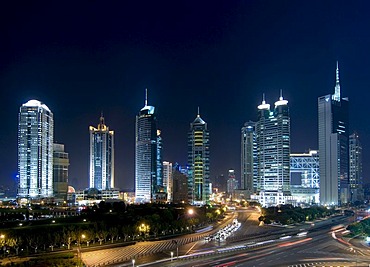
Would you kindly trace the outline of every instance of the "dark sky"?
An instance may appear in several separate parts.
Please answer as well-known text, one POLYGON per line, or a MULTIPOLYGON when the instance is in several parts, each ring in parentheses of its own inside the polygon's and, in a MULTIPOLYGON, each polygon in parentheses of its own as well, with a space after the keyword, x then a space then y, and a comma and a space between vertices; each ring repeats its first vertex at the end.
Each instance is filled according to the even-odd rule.
POLYGON ((115 165, 116 185, 123 189, 134 187, 134 152, 135 116, 144 105, 145 88, 148 88, 149 104, 156 107, 164 144, 164 160, 187 164, 187 133, 199 106, 201 117, 209 124, 211 143, 211 177, 227 173, 228 169, 235 169, 236 177, 240 177, 240 130, 245 121, 257 119, 257 107, 261 102, 263 92, 271 106, 277 100, 282 88, 284 98, 288 100, 291 114, 291 152, 304 152, 310 149, 317 149, 317 97, 334 92, 336 60, 340 63, 341 94, 350 98, 350 131, 357 131, 363 144, 364 164, 364 178, 370 180, 370 118, 369 114, 370 84, 370 1, 232 1, 0 1, 0 94, 2 106, 0 141, 0 182, 9 185, 14 179, 17 168, 17 127, 19 106, 31 99, 37 99, 45 103, 54 113, 55 127, 55 141, 64 144, 70 158, 70 183, 78 189, 88 187, 89 125, 96 126, 103 111, 106 123, 115 133, 115 165))

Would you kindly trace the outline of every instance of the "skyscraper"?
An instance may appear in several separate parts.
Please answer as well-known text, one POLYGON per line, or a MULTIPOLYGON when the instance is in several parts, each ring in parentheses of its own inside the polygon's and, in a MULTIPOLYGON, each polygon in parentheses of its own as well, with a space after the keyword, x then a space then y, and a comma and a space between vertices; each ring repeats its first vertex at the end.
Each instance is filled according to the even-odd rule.
POLYGON ((68 181, 68 176, 69 158, 68 154, 64 150, 64 144, 58 144, 54 143, 53 146, 53 180, 54 196, 57 201, 67 201, 68 181))
POLYGON ((256 139, 255 122, 250 121, 245 123, 241 130, 241 189, 246 191, 247 196, 249 197, 251 193, 255 192, 257 187, 256 183, 257 179, 256 180, 257 174, 257 156, 256 152, 257 148, 256 139))
POLYGON ((155 195, 163 185, 158 183, 157 177, 158 171, 157 167, 158 161, 158 149, 157 121, 155 107, 148 105, 147 96, 147 89, 146 91, 145 104, 136 117, 135 159, 135 201, 138 203, 143 203, 155 201, 155 195))
POLYGON ((53 114, 47 106, 38 100, 30 100, 21 106, 19 111, 18 132, 18 167, 19 181, 17 197, 21 199, 25 198, 27 199, 53 197, 53 151, 54 125, 53 114))
POLYGON ((90 177, 89 188, 95 188, 99 190, 109 190, 114 188, 114 131, 109 130, 109 127, 105 125, 104 118, 101 114, 100 121, 97 127, 89 126, 90 138, 90 177))
POLYGON ((166 194, 167 192, 167 201, 171 203, 172 201, 173 203, 173 189, 172 191, 173 185, 173 177, 172 173, 173 169, 172 164, 171 162, 164 161, 163 164, 163 186, 165 189, 166 194))
POLYGON ((263 206, 272 206, 282 204, 287 204, 288 197, 291 196, 290 189, 290 119, 288 101, 284 99, 281 93, 279 100, 275 102, 274 110, 270 110, 270 105, 266 103, 264 99, 258 107, 259 115, 256 125, 257 159, 257 190, 259 201, 263 206))
POLYGON ((337 63, 335 91, 333 95, 329 94, 318 98, 318 129, 319 151, 320 181, 320 203, 323 205, 340 205, 348 202, 350 196, 349 187, 349 159, 348 140, 349 122, 348 117, 349 103, 348 98, 342 98, 340 90, 338 61, 337 63))
POLYGON ((363 183, 362 170, 362 146, 360 142, 359 137, 357 133, 353 133, 353 134, 349 136, 349 179, 351 194, 351 202, 358 201, 363 201, 364 199, 363 183))
POLYGON ((203 205, 209 203, 210 189, 210 168, 209 137, 209 132, 207 127, 207 123, 201 119, 198 108, 198 113, 196 118, 190 125, 190 129, 188 133, 188 163, 189 167, 188 186, 188 199, 190 204, 197 205, 203 205))

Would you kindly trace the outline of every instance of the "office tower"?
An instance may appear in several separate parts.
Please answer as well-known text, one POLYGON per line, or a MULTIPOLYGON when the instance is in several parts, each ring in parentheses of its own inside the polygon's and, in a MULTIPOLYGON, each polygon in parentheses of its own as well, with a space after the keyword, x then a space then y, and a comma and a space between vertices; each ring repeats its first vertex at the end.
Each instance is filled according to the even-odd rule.
POLYGON ((54 196, 57 202, 63 201, 67 201, 68 183, 68 175, 69 159, 69 155, 64 150, 64 144, 60 144, 54 143, 53 146, 53 182, 54 196))
POLYGON ((270 109, 270 105, 266 103, 264 97, 262 103, 258 107, 259 114, 256 126, 257 158, 257 191, 260 203, 264 206, 272 206, 282 204, 286 204, 290 195, 290 119, 288 101, 283 99, 282 92, 279 99, 275 102, 275 106, 273 110, 270 109))
POLYGON ((172 169, 172 163, 165 161, 163 161, 163 187, 165 188, 165 192, 167 192, 167 202, 171 203, 173 200, 173 195, 172 188, 173 184, 172 169))
POLYGON ((241 189, 246 190, 248 195, 256 191, 257 183, 257 146, 256 139, 255 122, 250 121, 245 123, 241 130, 241 189))
POLYGON ((234 197, 234 193, 237 188, 238 190, 238 184, 236 179, 235 178, 235 171, 232 169, 231 168, 228 172, 227 189, 228 196, 234 197))
POLYGON ((188 177, 188 168, 183 168, 176 163, 173 168, 172 177, 173 175, 173 186, 172 188, 173 192, 172 197, 173 195, 173 203, 188 203, 188 187, 187 183, 188 177))
POLYGON ((99 190, 109 190, 114 188, 114 131, 110 130, 108 126, 105 124, 103 115, 100 116, 100 122, 97 127, 89 126, 90 138, 90 177, 89 188, 95 188, 99 190))
POLYGON ((53 197, 53 148, 54 126, 53 114, 47 106, 38 100, 31 100, 21 106, 19 111, 18 134, 18 167, 19 181, 17 198, 33 199, 53 197))
POLYGON ((359 201, 363 201, 364 199, 363 183, 362 170, 362 147, 357 133, 353 133, 353 134, 349 136, 349 179, 351 194, 351 202, 359 201))
POLYGON ((146 203, 155 201, 156 193, 160 191, 162 184, 158 184, 157 175, 158 146, 157 145, 158 140, 157 129, 157 121, 155 107, 148 105, 147 96, 147 89, 146 91, 145 104, 136 117, 136 126, 135 149, 135 201, 138 203, 146 203))
POLYGON ((157 183, 156 183, 159 187, 159 191, 162 191, 166 189, 162 188, 164 183, 163 180, 163 158, 162 154, 163 148, 161 132, 160 130, 157 130, 157 160, 156 164, 157 168, 157 183))
POLYGON ((344 204, 348 202, 350 194, 349 191, 349 161, 348 138, 349 122, 348 118, 349 104, 348 98, 342 98, 340 90, 338 61, 337 63, 336 74, 336 81, 334 94, 329 94, 318 98, 318 129, 320 173, 320 203, 323 205, 329 205, 331 206, 344 204))
POLYGON ((209 132, 207 127, 207 123, 201 118, 198 109, 198 113, 196 118, 190 125, 190 129, 188 133, 188 163, 189 167, 188 186, 188 195, 189 203, 195 205, 203 205, 208 203, 210 194, 209 188, 210 180, 209 136, 209 132))
POLYGON ((310 150, 309 153, 294 153, 290 154, 290 168, 291 184, 299 185, 304 188, 320 188, 319 179, 319 156, 318 151, 314 150, 310 150))

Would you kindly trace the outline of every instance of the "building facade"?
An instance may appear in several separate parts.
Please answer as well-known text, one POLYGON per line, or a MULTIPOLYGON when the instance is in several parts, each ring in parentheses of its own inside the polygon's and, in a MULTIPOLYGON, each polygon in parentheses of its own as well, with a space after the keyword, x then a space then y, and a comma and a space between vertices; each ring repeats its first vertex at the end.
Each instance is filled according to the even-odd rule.
POLYGON ((291 183, 302 186, 304 188, 320 188, 319 173, 319 155, 317 150, 311 150, 307 153, 292 153, 290 156, 290 169, 291 183))
POLYGON ((354 133, 349 136, 349 179, 351 194, 351 202, 359 201, 363 201, 364 199, 363 179, 362 174, 362 146, 357 133, 354 133))
POLYGON ((105 125, 103 114, 100 118, 100 122, 97 127, 89 126, 90 140, 90 171, 89 188, 95 188, 99 190, 109 190, 114 188, 114 131, 109 130, 109 126, 105 125))
POLYGON ((248 199, 251 194, 256 192, 257 184, 257 146, 256 139, 255 122, 250 121, 245 123, 241 130, 241 186, 240 190, 245 190, 248 197, 248 199))
POLYGON ((173 185, 173 180, 172 171, 173 169, 172 164, 171 162, 163 161, 163 186, 167 195, 167 202, 169 202, 169 203, 173 202, 173 189, 172 191, 173 185))
POLYGON ((54 143, 53 146, 53 183, 54 195, 56 202, 67 201, 68 183, 68 177, 69 159, 69 155, 65 152, 64 148, 64 144, 60 144, 54 143))
POLYGON ((259 116, 256 125, 257 159, 257 200, 264 206, 274 206, 282 204, 288 204, 292 199, 290 189, 290 119, 288 101, 283 99, 282 93, 279 100, 275 102, 275 107, 271 111, 270 105, 266 103, 264 99, 258 107, 259 116))
POLYGON ((54 123, 53 114, 47 106, 38 100, 31 100, 21 106, 18 115, 18 170, 19 180, 17 196, 18 199, 31 199, 48 198, 53 196, 53 150, 54 128, 54 123))
POLYGON ((135 202, 142 203, 155 202, 156 194, 161 191, 163 184, 159 184, 157 176, 158 172, 158 134, 157 119, 155 109, 155 107, 148 105, 147 96, 147 90, 146 93, 145 104, 136 117, 135 133, 135 202))
POLYGON ((290 155, 290 160, 291 194, 298 204, 319 204, 319 155, 317 150, 311 150, 307 153, 295 153, 290 155))
POLYGON ((350 197, 349 186, 349 146, 348 141, 349 121, 348 117, 349 107, 349 103, 348 98, 341 98, 339 78, 339 68, 337 62, 336 75, 335 94, 329 94, 318 98, 318 129, 320 172, 320 204, 325 205, 334 206, 348 203, 350 197))
POLYGON ((204 205, 209 202, 210 192, 210 152, 209 133, 207 123, 201 118, 198 109, 198 114, 194 121, 190 125, 190 129, 188 133, 188 163, 189 167, 188 186, 188 200, 190 204, 197 205, 204 205))

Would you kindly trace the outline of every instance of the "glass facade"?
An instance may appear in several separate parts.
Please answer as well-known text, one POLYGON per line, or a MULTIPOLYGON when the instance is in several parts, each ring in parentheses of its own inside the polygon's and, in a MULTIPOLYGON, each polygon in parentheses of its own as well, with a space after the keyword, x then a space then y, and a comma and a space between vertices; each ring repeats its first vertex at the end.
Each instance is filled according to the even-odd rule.
POLYGON ((19 198, 33 199, 53 197, 53 148, 54 126, 53 114, 46 105, 37 100, 31 100, 20 107, 18 118, 18 166, 19 182, 17 196, 19 198))
POLYGON ((319 154, 320 176, 320 204, 325 205, 333 206, 348 203, 350 197, 349 186, 349 150, 348 137, 349 121, 348 117, 349 103, 348 98, 340 98, 339 71, 337 63, 335 93, 332 95, 329 94, 318 98, 318 126, 319 154))
POLYGON ((210 175, 209 132, 207 127, 207 123, 202 120, 199 113, 196 118, 190 125, 190 129, 188 135, 188 163, 189 167, 188 184, 188 200, 190 204, 197 205, 203 205, 209 203, 210 191, 210 175))
POLYGON ((157 133, 157 121, 155 107, 147 105, 147 98, 145 101, 145 106, 140 111, 136 118, 135 154, 135 201, 138 203, 154 202, 156 194, 163 185, 158 183, 157 174, 158 176, 158 160, 162 158, 157 154, 162 149, 157 145, 159 140, 161 145, 161 140, 157 133))
POLYGON ((255 122, 250 121, 245 123, 241 130, 241 189, 247 190, 251 193, 256 192, 257 184, 257 178, 256 180, 257 174, 257 148, 255 126, 255 122))
POLYGON ((64 150, 64 144, 53 144, 53 180, 54 196, 56 199, 56 201, 67 201, 68 183, 68 176, 69 158, 68 154, 64 150))
POLYGON ((364 199, 363 181, 362 172, 362 146, 357 133, 353 133, 353 134, 349 136, 349 160, 350 172, 349 179, 351 194, 351 201, 355 202, 356 201, 363 201, 364 199))
POLYGON ((100 117, 100 122, 97 128, 91 126, 89 127, 90 137, 90 171, 89 188, 95 188, 99 190, 108 190, 114 188, 114 131, 109 130, 109 128, 105 125, 103 116, 100 117))
POLYGON ((290 196, 290 118, 289 114, 288 101, 283 99, 282 95, 275 103, 275 108, 270 111, 270 105, 263 100, 262 104, 258 106, 259 116, 256 125, 257 159, 257 192, 261 196, 260 201, 263 206, 271 206, 281 204, 286 204, 284 196, 290 196))

